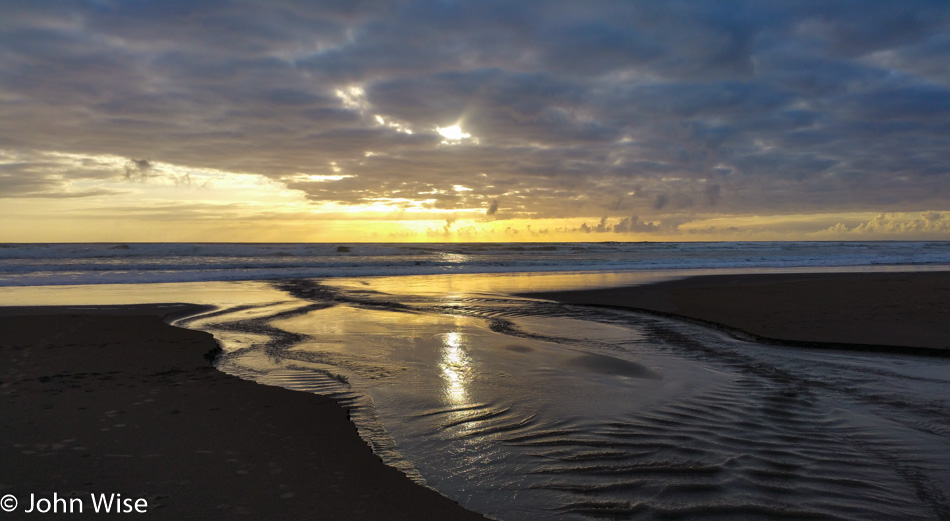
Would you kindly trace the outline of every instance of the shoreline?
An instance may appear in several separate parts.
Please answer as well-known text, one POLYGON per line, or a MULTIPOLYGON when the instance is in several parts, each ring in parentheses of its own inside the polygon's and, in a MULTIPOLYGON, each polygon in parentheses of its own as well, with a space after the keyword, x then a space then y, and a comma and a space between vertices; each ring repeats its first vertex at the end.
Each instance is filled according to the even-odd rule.
POLYGON ((210 334, 171 326, 165 322, 169 315, 185 314, 200 308, 184 305, 85 306, 0 308, 0 396, 5 410, 0 423, 5 438, 0 447, 0 494, 19 498, 18 512, 26 513, 35 498, 93 517, 94 496, 120 494, 132 509, 145 505, 148 518, 173 519, 233 519, 237 517, 264 519, 439 519, 482 520, 487 519, 414 482, 394 468, 385 466, 358 434, 347 410, 328 397, 257 384, 215 370, 207 358, 220 347, 210 334))
POLYGON ((723 330, 735 336, 767 343, 798 346, 939 356, 950 356, 950 271, 929 272, 782 273, 778 274, 703 275, 642 285, 588 290, 522 293, 518 296, 551 300, 568 304, 625 309, 684 320, 723 330))

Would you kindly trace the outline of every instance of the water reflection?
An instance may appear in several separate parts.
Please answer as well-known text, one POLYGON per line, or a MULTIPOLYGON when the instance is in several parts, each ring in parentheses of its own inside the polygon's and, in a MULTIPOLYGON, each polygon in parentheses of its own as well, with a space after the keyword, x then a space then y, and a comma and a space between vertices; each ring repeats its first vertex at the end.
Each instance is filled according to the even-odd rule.
POLYGON ((360 279, 325 279, 320 282, 331 287, 353 290, 365 290, 365 281, 370 281, 374 291, 393 295, 432 296, 443 300, 453 298, 492 295, 507 295, 512 293, 612 287, 650 283, 697 273, 680 270, 663 272, 556 272, 469 274, 451 274, 404 276, 385 276, 360 279))
POLYGON ((463 264, 469 262, 471 256, 457 253, 452 253, 444 252, 446 253, 441 253, 437 256, 441 262, 453 264, 463 264))
MULTIPOLYGON (((907 357, 768 348, 688 324, 610 310, 581 310, 491 293, 513 289, 572 288, 632 280, 641 274, 513 275, 389 277, 383 279, 294 282, 300 291, 234 292, 250 284, 140 285, 152 302, 194 301, 216 303, 223 308, 188 325, 215 333, 228 352, 239 354, 218 367, 265 383, 332 396, 351 409, 362 434, 386 461, 425 482, 472 509, 506 520, 695 517, 704 512, 718 518, 931 519, 946 511, 950 464, 947 431, 949 385, 946 363, 907 357), (495 318, 511 322, 514 328, 490 328, 495 318)), ((50 289, 63 304, 74 298, 123 301, 119 290, 88 286, 50 289)), ((35 288, 24 288, 33 299, 47 294, 35 288)), ((5 290, 0 298, 18 302, 15 292, 5 290)))
POLYGON ((472 361, 463 344, 463 335, 458 332, 450 332, 442 335, 443 345, 441 351, 440 366, 443 383, 443 394, 446 402, 451 405, 458 406, 467 404, 469 400, 467 387, 471 379, 472 367, 472 361))

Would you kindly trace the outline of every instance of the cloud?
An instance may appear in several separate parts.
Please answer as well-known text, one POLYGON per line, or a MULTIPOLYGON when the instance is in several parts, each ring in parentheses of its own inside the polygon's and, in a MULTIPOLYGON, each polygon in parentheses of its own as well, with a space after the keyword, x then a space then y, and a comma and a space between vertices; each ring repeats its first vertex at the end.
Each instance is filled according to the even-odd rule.
POLYGON ((950 213, 929 211, 915 215, 881 213, 869 220, 850 227, 842 223, 838 223, 825 232, 836 234, 860 234, 867 235, 872 234, 877 235, 882 234, 895 235, 945 233, 950 231, 950 213))
POLYGON ((708 186, 703 189, 703 194, 705 197, 707 203, 711 206, 717 205, 720 199, 721 186, 717 184, 713 184, 708 186))
MULTIPOLYGON (((724 214, 884 211, 901 212, 947 208, 950 178, 950 76, 944 63, 950 44, 946 28, 950 7, 941 1, 743 2, 542 2, 332 2, 315 9, 308 1, 280 0, 266 6, 172 1, 121 3, 18 2, 6 8, 0 38, 0 122, 0 150, 23 153, 22 165, 2 171, 5 194, 55 193, 82 176, 101 175, 98 168, 63 169, 42 158, 46 151, 137 159, 113 169, 129 180, 146 181, 167 174, 154 164, 265 176, 303 193, 313 207, 410 200, 444 210, 470 211, 487 207, 485 216, 497 216, 499 199, 505 202, 504 217, 569 217, 596 219, 603 214, 680 217, 711 207, 724 214), (472 137, 447 147, 436 129, 456 127, 472 137), (340 174, 351 176, 331 183, 308 178, 340 174), (471 192, 453 193, 454 184, 471 188, 471 192)), ((193 178, 178 176, 170 180, 185 185, 193 178)))
POLYGON ((106 182, 116 177, 118 165, 123 161, 118 157, 95 158, 54 153, 43 153, 19 151, 15 152, 0 150, 0 197, 11 198, 34 198, 67 199, 125 194, 126 190, 118 190, 113 187, 105 186, 106 182))
POLYGON ((676 226, 664 226, 660 223, 654 222, 646 222, 642 221, 636 216, 622 218, 619 222, 610 225, 606 217, 601 218, 600 222, 595 226, 590 226, 584 223, 576 230, 571 230, 585 233, 649 233, 663 231, 672 232, 676 232, 676 226))
POLYGON ((641 222, 637 216, 633 216, 623 219, 613 227, 613 231, 617 233, 624 233, 631 232, 646 233, 659 231, 661 227, 657 224, 652 222, 641 222))
POLYGON ((152 163, 146 159, 129 159, 124 168, 124 179, 132 181, 139 181, 144 182, 152 175, 153 169, 152 163))
POLYGON ((445 235, 449 235, 451 233, 453 224, 455 223, 456 219, 453 215, 445 219, 445 224, 443 227, 443 231, 445 235))

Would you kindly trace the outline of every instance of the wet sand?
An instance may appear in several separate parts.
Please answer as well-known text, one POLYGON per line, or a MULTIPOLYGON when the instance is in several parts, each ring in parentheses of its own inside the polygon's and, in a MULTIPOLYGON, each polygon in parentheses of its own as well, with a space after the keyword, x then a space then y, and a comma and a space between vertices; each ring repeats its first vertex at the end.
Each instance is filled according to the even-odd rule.
POLYGON ((592 290, 534 293, 523 295, 568 303, 629 308, 685 318, 724 329, 740 335, 747 334, 761 341, 771 341, 806 346, 850 348, 925 354, 950 355, 950 272, 917 272, 913 273, 851 273, 718 275, 693 277, 647 285, 592 290))
POLYGON ((484 519, 427 488, 414 484, 403 473, 382 464, 358 435, 345 409, 326 397, 247 382, 213 369, 206 355, 217 347, 210 334, 171 327, 161 316, 184 311, 186 307, 148 306, 108 308, 0 308, 0 433, 0 495, 13 494, 19 501, 18 513, 29 507, 31 493, 37 498, 55 498, 81 498, 84 517, 96 518, 89 494, 121 494, 122 498, 146 500, 146 519, 354 519, 404 520, 484 519))
MULTIPOLYGON (((148 305, 104 308, 0 308, 0 433, 0 495, 14 494, 27 509, 31 492, 38 497, 84 498, 85 516, 94 516, 88 494, 113 493, 147 502, 147 519, 484 519, 382 464, 359 437, 344 408, 325 397, 247 382, 214 370, 204 356, 216 347, 209 334, 166 326, 161 316, 185 312, 186 306, 167 307, 148 305)), ((757 275, 697 277, 642 286, 531 295, 570 303, 625 307, 675 315, 766 338, 812 345, 880 346, 895 350, 948 353, 950 336, 950 272, 757 275)))

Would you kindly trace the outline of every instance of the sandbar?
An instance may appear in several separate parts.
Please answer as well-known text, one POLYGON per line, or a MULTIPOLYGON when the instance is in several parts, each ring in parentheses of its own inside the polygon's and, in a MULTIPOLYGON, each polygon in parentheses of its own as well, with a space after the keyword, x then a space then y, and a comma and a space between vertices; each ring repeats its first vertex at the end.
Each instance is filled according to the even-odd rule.
POLYGON ((950 272, 855 272, 851 273, 799 273, 696 276, 644 285, 601 289, 523 294, 530 297, 549 299, 563 303, 624 308, 687 319, 761 341, 802 346, 842 348, 943 356, 950 355, 950 272))

